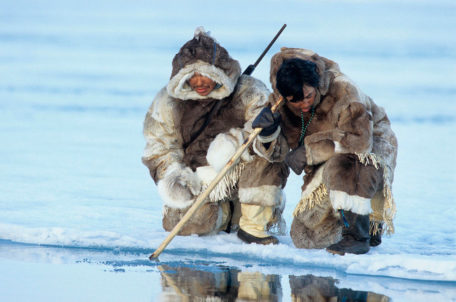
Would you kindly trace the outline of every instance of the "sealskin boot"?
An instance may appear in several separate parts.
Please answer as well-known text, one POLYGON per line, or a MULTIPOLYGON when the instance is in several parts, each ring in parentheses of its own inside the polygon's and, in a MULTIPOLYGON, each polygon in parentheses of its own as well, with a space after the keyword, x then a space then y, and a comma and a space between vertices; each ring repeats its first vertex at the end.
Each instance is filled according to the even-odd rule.
POLYGON ((345 253, 356 254, 364 254, 368 252, 370 248, 369 243, 370 238, 369 231, 369 215, 362 215, 356 214, 350 211, 346 211, 340 210, 342 221, 343 219, 344 227, 342 233, 342 240, 328 247, 326 250, 331 253, 340 255, 344 255, 345 253))
POLYGON ((250 244, 253 243, 265 245, 274 244, 274 245, 279 243, 279 241, 276 237, 272 236, 270 236, 262 238, 256 237, 246 232, 241 229, 239 229, 237 233, 238 238, 239 238, 243 241, 250 244))

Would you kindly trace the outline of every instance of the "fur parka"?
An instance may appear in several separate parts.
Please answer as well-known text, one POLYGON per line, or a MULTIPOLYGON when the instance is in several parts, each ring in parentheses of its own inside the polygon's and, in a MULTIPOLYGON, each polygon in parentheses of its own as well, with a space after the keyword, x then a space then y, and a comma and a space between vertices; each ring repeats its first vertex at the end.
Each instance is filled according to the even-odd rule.
MULTIPOLYGON (((292 58, 298 58, 315 62, 320 78, 320 82, 314 104, 315 112, 314 117, 308 125, 304 140, 306 163, 301 199, 294 212, 295 224, 305 224, 310 229, 319 227, 319 234, 300 234, 302 242, 307 240, 309 248, 321 248, 340 240, 340 225, 336 209, 349 210, 362 215, 370 214, 372 231, 376 233, 379 224, 385 223, 385 229, 389 232, 394 232, 393 221, 395 210, 395 204, 391 192, 397 153, 397 139, 391 128, 390 122, 383 108, 376 105, 372 99, 361 91, 347 76, 340 71, 338 64, 309 50, 292 48, 283 48, 271 60, 270 80, 274 91, 269 98, 271 103, 278 99, 280 95, 276 87, 276 74, 283 61, 292 58)), ((279 109, 282 118, 280 126, 280 131, 268 138, 259 138, 255 143, 255 149, 270 161, 282 161, 289 151, 298 147, 303 121, 284 105, 279 109), (269 149, 265 148, 264 142, 270 142, 269 149)), ((306 112, 303 117, 306 124, 311 117, 311 112, 306 112)))
MULTIPOLYGON (((164 202, 166 208, 185 209, 192 205, 195 199, 210 183, 252 131, 252 121, 267 103, 269 91, 263 83, 253 77, 242 75, 239 63, 230 57, 227 51, 204 31, 197 30, 195 37, 184 45, 173 59, 171 79, 166 87, 161 89, 153 101, 145 117, 143 133, 146 141, 146 145, 142 158, 158 188, 159 193, 164 202), (207 96, 201 96, 190 88, 188 81, 196 72, 217 82, 215 89, 207 96)), ((250 149, 244 152, 239 161, 227 174, 209 195, 209 201, 216 203, 237 194, 241 203, 258 205, 283 207, 282 189, 288 175, 288 169, 282 164, 269 162, 256 154, 250 149)), ((206 216, 194 218, 204 220, 206 216)))

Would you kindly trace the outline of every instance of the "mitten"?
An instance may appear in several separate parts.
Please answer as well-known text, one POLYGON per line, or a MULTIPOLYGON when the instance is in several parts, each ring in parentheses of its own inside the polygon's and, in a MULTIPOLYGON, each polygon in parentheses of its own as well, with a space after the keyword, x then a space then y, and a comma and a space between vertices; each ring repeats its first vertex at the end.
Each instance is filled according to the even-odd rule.
POLYGON ((300 146, 287 154, 284 161, 297 175, 301 174, 303 170, 307 163, 306 162, 306 151, 305 146, 300 146))
POLYGON ((263 128, 261 132, 258 134, 261 136, 270 136, 276 131, 280 124, 281 117, 279 112, 272 113, 271 109, 268 107, 266 107, 262 109, 262 110, 254 120, 252 124, 252 128, 263 128))
POLYGON ((202 186, 201 180, 199 178, 189 167, 179 167, 179 165, 174 165, 165 175, 163 179, 158 182, 158 189, 159 193, 166 205, 175 208, 184 208, 192 204, 196 196, 201 192, 202 186))

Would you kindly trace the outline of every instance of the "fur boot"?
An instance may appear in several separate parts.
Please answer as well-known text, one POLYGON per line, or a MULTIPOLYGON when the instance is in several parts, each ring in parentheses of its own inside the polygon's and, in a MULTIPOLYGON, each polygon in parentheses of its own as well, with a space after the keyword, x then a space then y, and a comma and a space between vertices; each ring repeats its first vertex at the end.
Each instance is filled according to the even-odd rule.
POLYGON ((311 208, 296 212, 295 216, 291 225, 290 234, 295 247, 305 249, 320 249, 325 248, 341 240, 342 238, 342 228, 338 217, 334 215, 334 211, 331 205, 328 196, 321 203, 317 203, 311 208))
POLYGON ((344 255, 345 253, 358 254, 364 254, 368 252, 370 248, 369 243, 370 238, 369 231, 370 224, 369 223, 369 215, 362 215, 356 214, 350 211, 346 211, 340 210, 342 221, 343 219, 344 227, 342 233, 342 240, 328 247, 326 250, 331 253, 335 254, 344 255))
POLYGON ((239 223, 240 227, 237 234, 238 238, 247 243, 254 243, 266 245, 271 244, 278 244, 279 242, 277 238, 273 236, 269 235, 266 229, 268 224, 274 219, 274 208, 270 207, 255 205, 245 204, 241 203, 241 215, 239 223))
MULTIPOLYGON (((215 231, 216 232, 221 225, 221 218, 222 214, 221 207, 215 203, 206 203, 198 209, 193 216, 184 226, 179 232, 178 235, 183 236, 188 236, 193 234, 202 235, 207 235, 215 231)), ((190 207, 183 209, 172 208, 165 206, 165 208, 162 222, 163 228, 167 231, 172 231, 175 226, 179 223, 190 207)))

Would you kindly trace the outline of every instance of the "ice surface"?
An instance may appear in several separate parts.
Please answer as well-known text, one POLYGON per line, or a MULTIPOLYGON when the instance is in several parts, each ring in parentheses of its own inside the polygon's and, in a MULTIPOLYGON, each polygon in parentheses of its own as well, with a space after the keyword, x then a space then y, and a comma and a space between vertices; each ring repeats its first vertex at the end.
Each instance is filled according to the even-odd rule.
MULTIPOLYGON (((191 261, 208 258, 224 265, 283 275, 298 275, 310 267, 336 271, 347 276, 361 275, 394 277, 403 280, 446 281, 449 285, 438 287, 442 300, 455 299, 456 265, 455 146, 456 126, 456 36, 450 32, 456 27, 456 5, 451 1, 234 1, 227 3, 201 1, 18 1, 0 2, 0 240, 9 240, 22 244, 64 246, 73 251, 63 262, 77 272, 80 268, 73 262, 85 253, 74 255, 74 247, 98 248, 110 253, 117 250, 134 252, 129 258, 141 259, 156 248, 167 235, 161 228, 162 203, 147 171, 140 161, 143 147, 142 124, 145 113, 155 94, 169 79, 171 60, 179 46, 190 39, 196 26, 204 25, 244 68, 255 60, 284 22, 289 25, 253 75, 268 83, 269 58, 283 46, 309 48, 338 62, 344 72, 380 105, 386 108, 399 141, 398 162, 393 189, 397 206, 396 233, 366 255, 337 257, 322 251, 307 251, 294 248, 289 236, 280 237, 281 245, 266 248, 242 244, 233 233, 201 238, 195 236, 175 238, 162 255, 165 260, 180 258, 191 261)), ((46 258, 21 254, 4 241, 0 244, 1 270, 10 272, 12 267, 35 273, 62 256, 59 249, 45 252, 46 258)), ((288 224, 300 194, 301 178, 293 175, 286 186, 287 204, 285 214, 288 224)), ((404 301, 431 297, 402 288, 404 301)), ((2 274, 10 283, 0 282, 3 294, 15 292, 10 277, 2 274)), ((388 290, 382 290, 391 297, 401 297, 389 280, 388 290)), ((435 289, 430 282, 410 288, 430 287, 428 293, 435 289)), ((59 273, 62 267, 52 266, 51 271, 59 273)), ((94 266, 87 270, 105 270, 94 266)))

